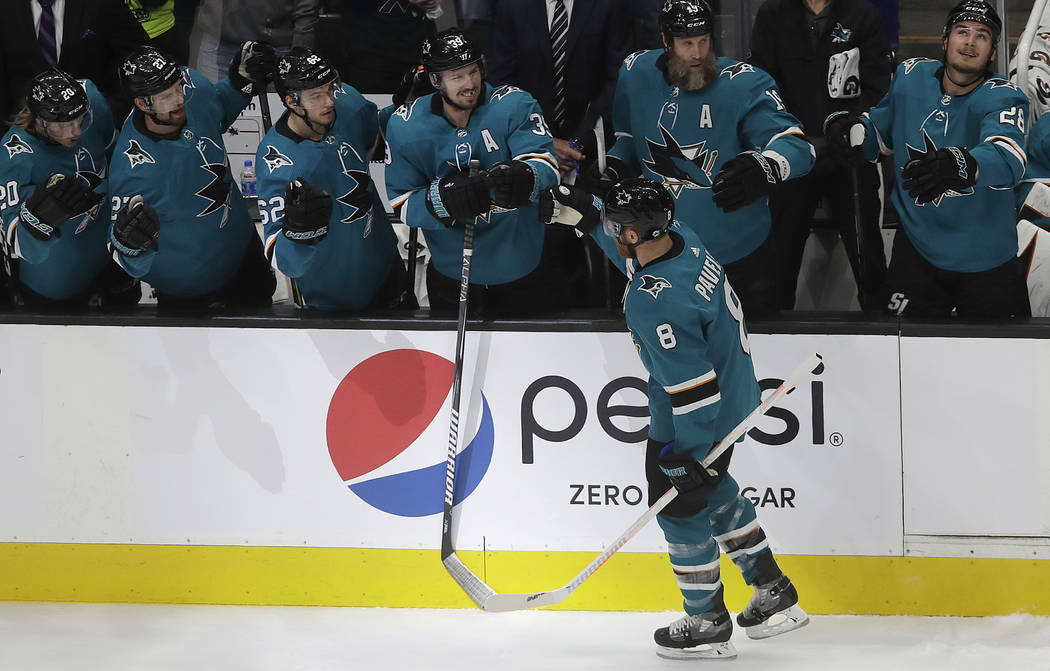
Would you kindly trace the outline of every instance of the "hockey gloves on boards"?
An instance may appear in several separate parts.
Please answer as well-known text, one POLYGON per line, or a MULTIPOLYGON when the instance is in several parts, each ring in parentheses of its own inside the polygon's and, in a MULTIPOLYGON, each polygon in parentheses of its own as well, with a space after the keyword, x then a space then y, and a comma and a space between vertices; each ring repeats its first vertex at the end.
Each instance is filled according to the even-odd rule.
POLYGON ((964 147, 951 146, 926 153, 921 157, 912 159, 905 164, 902 171, 903 186, 919 205, 933 201, 948 191, 962 192, 974 185, 978 178, 978 166, 975 159, 964 147))
POLYGON ((333 208, 333 202, 327 191, 312 185, 304 179, 300 178, 289 183, 285 190, 285 210, 282 225, 282 232, 285 237, 294 242, 310 245, 314 245, 326 237, 333 208))
POLYGON ((727 213, 735 211, 752 203, 760 198, 768 196, 781 181, 780 171, 776 162, 762 154, 754 151, 746 151, 727 161, 714 178, 712 188, 714 204, 727 213))
POLYGON ((455 173, 433 181, 427 190, 426 205, 432 215, 448 227, 454 226, 457 219, 469 220, 490 210, 490 186, 487 174, 470 175, 465 173, 455 173))
POLYGON ((515 209, 526 205, 536 198, 537 181, 534 170, 528 163, 518 160, 512 160, 499 163, 488 170, 489 182, 491 189, 493 203, 501 208, 510 209, 515 209))
POLYGON ((540 194, 539 205, 539 214, 541 222, 548 224, 561 224, 574 227, 578 236, 586 235, 601 223, 602 207, 601 199, 580 188, 561 185, 544 191, 540 194))
POLYGON ((855 163, 861 159, 860 147, 865 139, 866 133, 864 124, 859 121, 859 114, 842 110, 828 115, 823 124, 823 133, 832 156, 839 162, 846 166, 855 163))
POLYGON ((657 458, 657 464, 660 470, 678 491, 679 509, 698 511, 706 507, 709 495, 715 490, 725 474, 729 461, 728 456, 732 450, 728 450, 706 469, 689 454, 676 454, 673 450, 675 443, 671 441, 661 449, 657 458))
POLYGON ((55 237, 60 237, 59 227, 71 217, 87 212, 101 203, 106 196, 92 192, 86 183, 76 178, 56 173, 50 176, 44 184, 38 185, 27 201, 22 205, 19 213, 20 227, 38 240, 47 241, 55 237))
POLYGON ((135 257, 154 247, 159 234, 159 219, 155 210, 145 203, 141 195, 135 195, 130 199, 125 207, 118 212, 110 237, 110 242, 117 251, 126 256, 135 257))
POLYGON ((272 79, 277 59, 274 49, 269 43, 254 41, 246 41, 239 47, 230 64, 228 73, 230 82, 236 89, 253 96, 265 92, 265 88, 272 79))

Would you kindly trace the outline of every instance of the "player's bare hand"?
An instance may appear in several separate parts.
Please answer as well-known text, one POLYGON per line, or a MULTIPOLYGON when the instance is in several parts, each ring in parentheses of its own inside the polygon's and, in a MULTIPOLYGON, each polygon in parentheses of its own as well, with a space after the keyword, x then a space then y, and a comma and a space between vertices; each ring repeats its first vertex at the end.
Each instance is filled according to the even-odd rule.
POLYGON ((562 175, 567 175, 575 169, 578 162, 583 160, 587 157, 583 152, 573 147, 569 140, 559 138, 555 138, 554 143, 559 165, 559 169, 562 175))

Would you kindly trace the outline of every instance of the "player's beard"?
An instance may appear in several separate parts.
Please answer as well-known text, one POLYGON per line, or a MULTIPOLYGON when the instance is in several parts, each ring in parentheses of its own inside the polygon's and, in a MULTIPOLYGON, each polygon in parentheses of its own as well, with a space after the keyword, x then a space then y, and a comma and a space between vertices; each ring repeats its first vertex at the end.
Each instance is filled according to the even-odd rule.
POLYGON ((447 94, 446 90, 443 86, 439 92, 445 103, 456 109, 469 112, 475 109, 478 103, 480 92, 480 87, 479 90, 479 95, 475 96, 474 102, 468 106, 457 102, 447 94))
POLYGON ((669 79, 671 83, 687 91, 693 91, 701 89, 714 80, 717 74, 717 58, 712 48, 706 58, 702 61, 700 69, 693 69, 689 64, 671 51, 668 55, 667 69, 669 79))
POLYGON ((170 127, 174 130, 180 129, 186 124, 187 118, 185 114, 185 109, 183 106, 182 112, 177 118, 173 116, 172 112, 166 113, 163 118, 159 113, 152 113, 152 121, 156 124, 162 126, 170 127))

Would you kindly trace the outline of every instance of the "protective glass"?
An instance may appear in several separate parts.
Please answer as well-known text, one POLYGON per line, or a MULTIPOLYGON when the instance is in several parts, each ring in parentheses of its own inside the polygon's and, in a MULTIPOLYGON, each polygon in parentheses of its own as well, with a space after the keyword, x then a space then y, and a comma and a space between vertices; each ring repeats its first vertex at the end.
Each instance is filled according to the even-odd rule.
POLYGON ((609 217, 605 208, 602 209, 601 219, 604 233, 608 236, 617 239, 627 224, 620 223, 615 221, 609 217))
POLYGON ((330 105, 334 104, 336 90, 339 86, 339 81, 337 80, 329 84, 299 92, 299 106, 307 110, 320 110, 330 105))
POLYGON ((41 125, 47 136, 56 141, 68 141, 77 138, 91 126, 93 121, 93 116, 90 109, 85 113, 72 120, 61 122, 40 120, 41 125))
POLYGON ((184 70, 181 80, 162 92, 150 96, 147 101, 151 112, 162 114, 167 114, 185 106, 192 95, 193 89, 184 70))

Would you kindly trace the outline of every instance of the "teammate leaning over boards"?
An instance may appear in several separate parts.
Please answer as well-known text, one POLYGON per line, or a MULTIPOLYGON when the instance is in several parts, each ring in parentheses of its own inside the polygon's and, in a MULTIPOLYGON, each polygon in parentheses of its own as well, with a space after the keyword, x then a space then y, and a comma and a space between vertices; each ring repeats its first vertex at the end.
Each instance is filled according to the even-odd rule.
POLYGON ((119 67, 123 89, 137 107, 124 123, 111 163, 110 194, 114 217, 109 240, 116 260, 130 273, 155 287, 159 306, 203 307, 216 303, 237 306, 269 306, 276 281, 263 254, 261 241, 241 196, 233 184, 222 135, 251 100, 252 95, 271 78, 275 59, 271 46, 247 41, 231 63, 229 77, 214 85, 197 72, 179 66, 172 58, 146 46, 131 54, 119 67))
POLYGON ((110 213, 106 202, 107 166, 116 134, 110 108, 91 80, 78 80, 54 67, 35 76, 28 85, 25 106, 1 141, 7 154, 0 162, 0 181, 6 196, 0 201, 3 229, 3 246, 17 266, 16 301, 28 305, 136 304, 142 294, 138 283, 112 262, 106 248, 110 213))
POLYGON ((426 68, 431 83, 438 91, 397 109, 387 125, 388 159, 385 181, 393 210, 405 224, 423 229, 432 257, 426 276, 431 308, 452 310, 458 303, 465 220, 474 219, 476 223, 469 304, 485 313, 521 314, 546 310, 565 297, 546 272, 539 267, 545 231, 537 216, 536 203, 540 191, 559 182, 553 140, 537 103, 528 93, 510 86, 495 88, 485 83, 481 53, 455 28, 434 35, 426 68), (483 174, 469 175, 470 160, 478 160, 483 174))
POLYGON ((696 231, 725 266, 751 317, 777 311, 776 263, 767 195, 782 181, 808 173, 816 158, 812 147, 804 138, 799 121, 786 111, 772 77, 749 64, 717 57, 712 39, 715 18, 705 0, 667 0, 660 11, 660 26, 665 49, 634 53, 621 66, 614 102, 613 123, 618 139, 610 151, 608 177, 619 178, 639 174, 662 182, 675 197, 681 223, 696 231))
POLYGON ((305 307, 326 310, 357 310, 395 307, 407 293, 407 274, 400 260, 396 238, 369 175, 369 158, 376 141, 379 126, 376 106, 351 87, 340 82, 338 73, 326 58, 298 46, 278 61, 274 84, 288 109, 262 139, 257 151, 259 207, 265 227, 266 252, 273 266, 297 281, 305 307))
MULTIPOLYGON (((691 228, 676 223, 674 198, 658 181, 633 178, 613 184, 602 202, 578 188, 558 187, 552 191, 559 204, 584 215, 577 225, 580 232, 590 233, 629 278, 624 305, 625 318, 636 348, 650 376, 648 388, 651 419, 645 467, 651 506, 673 485, 680 493, 657 517, 669 546, 670 562, 683 597, 686 616, 655 632, 658 655, 670 658, 732 658, 737 654, 730 641, 733 625, 724 603, 719 570, 719 545, 735 563, 756 593, 736 621, 753 638, 764 638, 796 629, 808 623, 808 615, 799 607, 796 589, 778 567, 750 500, 740 495, 738 484, 727 472, 733 448, 728 449, 706 472, 697 462, 761 402, 741 304, 721 266, 691 228), (604 236, 597 228, 604 221, 604 236)), ((553 202, 548 199, 543 218, 552 219, 553 202)))
POLYGON ((1023 269, 1017 259, 1017 238, 1013 188, 1018 183, 1026 168, 1025 141, 1029 102, 1020 90, 990 70, 1002 24, 993 6, 980 0, 964 0, 949 12, 943 31, 943 61, 918 58, 903 62, 897 69, 889 91, 882 101, 859 119, 848 113, 832 114, 825 123, 827 138, 848 150, 859 144, 866 160, 874 160, 881 154, 894 154, 895 184, 892 199, 903 225, 895 237, 889 269, 890 309, 904 315, 949 317, 954 309, 958 317, 1027 319, 1030 311, 1023 269))

